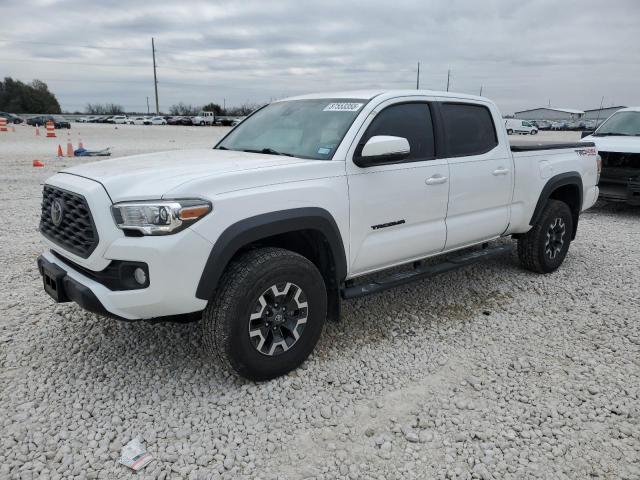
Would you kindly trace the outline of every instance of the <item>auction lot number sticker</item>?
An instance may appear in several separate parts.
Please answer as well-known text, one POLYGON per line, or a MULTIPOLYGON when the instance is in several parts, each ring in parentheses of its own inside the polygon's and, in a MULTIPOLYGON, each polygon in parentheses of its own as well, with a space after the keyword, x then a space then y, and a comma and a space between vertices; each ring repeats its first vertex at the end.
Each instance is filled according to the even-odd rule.
POLYGON ((358 111, 362 107, 363 103, 330 103, 322 110, 327 111, 338 112, 336 111, 353 112, 358 111))

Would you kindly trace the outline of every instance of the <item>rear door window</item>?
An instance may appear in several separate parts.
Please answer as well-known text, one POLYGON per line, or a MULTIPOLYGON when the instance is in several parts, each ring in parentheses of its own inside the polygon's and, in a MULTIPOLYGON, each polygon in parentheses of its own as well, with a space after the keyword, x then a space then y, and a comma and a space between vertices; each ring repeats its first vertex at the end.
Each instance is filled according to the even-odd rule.
POLYGON ((440 107, 444 130, 446 151, 450 157, 480 155, 488 152, 498 145, 498 141, 492 115, 488 108, 482 105, 462 103, 442 103, 440 107))

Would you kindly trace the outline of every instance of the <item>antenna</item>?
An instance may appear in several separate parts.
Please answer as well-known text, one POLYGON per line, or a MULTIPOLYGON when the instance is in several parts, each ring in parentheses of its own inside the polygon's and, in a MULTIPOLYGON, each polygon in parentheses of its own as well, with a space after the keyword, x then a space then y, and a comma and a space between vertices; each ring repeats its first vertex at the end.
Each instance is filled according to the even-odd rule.
POLYGON ((598 114, 596 120, 596 129, 598 126, 598 124, 604 101, 604 95, 601 100, 600 107, 599 106, 598 114))
POLYGON ((483 90, 483 86, 481 85, 480 89, 479 96, 482 96, 483 90))
POLYGON ((446 89, 447 93, 449 91, 450 83, 450 74, 451 72, 449 68, 447 75, 447 85, 446 89))
POLYGON ((416 85, 416 89, 419 90, 420 76, 420 62, 418 62, 417 65, 417 72, 416 85))

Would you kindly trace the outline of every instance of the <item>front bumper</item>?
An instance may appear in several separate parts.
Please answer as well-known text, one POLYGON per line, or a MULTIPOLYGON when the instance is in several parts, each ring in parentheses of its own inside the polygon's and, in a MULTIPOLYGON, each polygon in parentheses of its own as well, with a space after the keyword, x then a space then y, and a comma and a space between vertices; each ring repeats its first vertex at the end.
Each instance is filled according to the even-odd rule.
POLYGON ((44 289, 56 302, 61 303, 72 301, 76 303, 84 309, 97 314, 119 318, 106 310, 100 301, 92 291, 86 286, 69 276, 65 270, 50 262, 41 255, 37 260, 38 268, 43 279, 44 289))

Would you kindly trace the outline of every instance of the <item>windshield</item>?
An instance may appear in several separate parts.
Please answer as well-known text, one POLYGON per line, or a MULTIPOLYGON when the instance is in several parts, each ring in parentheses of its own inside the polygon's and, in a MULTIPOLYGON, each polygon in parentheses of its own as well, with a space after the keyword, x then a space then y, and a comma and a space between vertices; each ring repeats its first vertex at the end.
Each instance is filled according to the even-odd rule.
POLYGON ((347 131, 366 102, 361 99, 311 99, 309 100, 294 100, 273 103, 259 110, 242 122, 223 139, 215 148, 222 149, 285 155, 311 159, 326 160, 331 159, 347 131))
POLYGON ((634 111, 625 111, 623 112, 617 112, 602 124, 596 131, 594 135, 597 136, 640 136, 640 112, 634 111))

